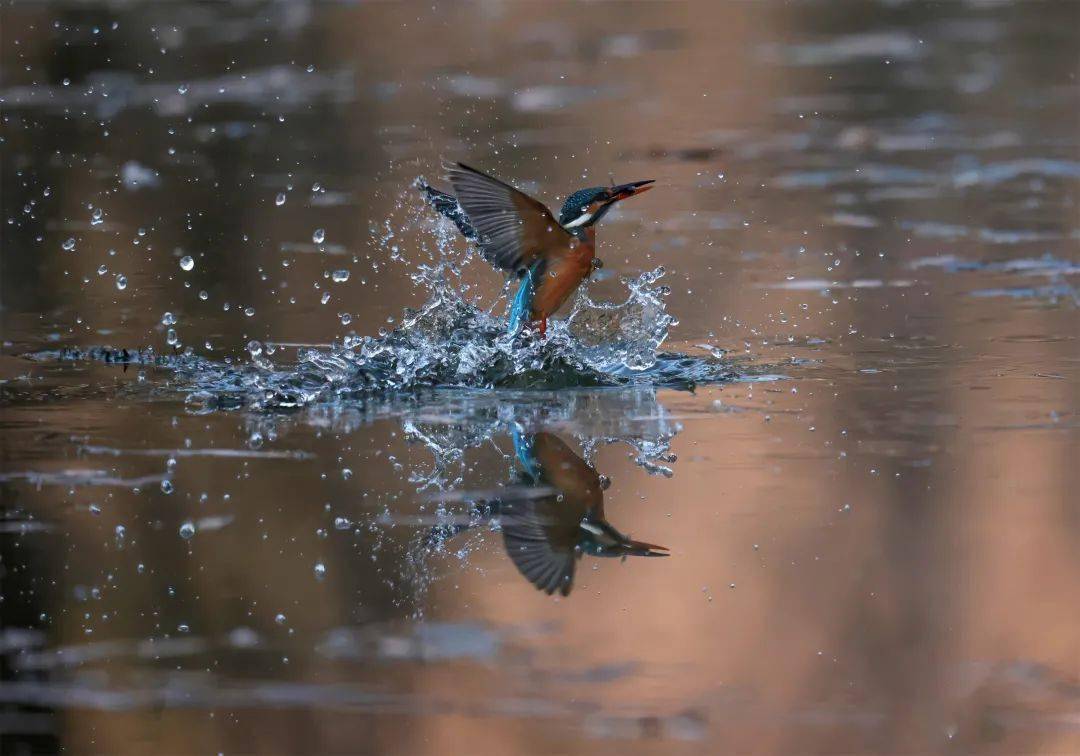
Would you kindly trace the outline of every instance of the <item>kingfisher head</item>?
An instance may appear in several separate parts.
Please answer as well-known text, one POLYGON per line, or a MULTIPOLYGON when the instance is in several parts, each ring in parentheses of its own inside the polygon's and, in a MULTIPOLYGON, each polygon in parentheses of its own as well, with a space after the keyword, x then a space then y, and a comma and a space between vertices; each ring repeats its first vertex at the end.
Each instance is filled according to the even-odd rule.
POLYGON ((559 217, 560 224, 569 231, 594 225, 617 202, 648 190, 655 180, 644 180, 621 185, 585 188, 577 191, 570 195, 562 206, 559 217))

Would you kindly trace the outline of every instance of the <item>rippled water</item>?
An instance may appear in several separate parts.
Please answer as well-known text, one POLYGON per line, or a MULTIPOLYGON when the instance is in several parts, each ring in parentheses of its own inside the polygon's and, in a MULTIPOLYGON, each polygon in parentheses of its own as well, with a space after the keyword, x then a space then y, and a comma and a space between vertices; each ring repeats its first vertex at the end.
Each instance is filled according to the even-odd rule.
POLYGON ((1074 752, 1080 749, 1080 532, 1075 464, 1080 448, 1080 127, 1080 6, 1070 3, 793 3, 367 5, 15 4, 0 9, 0 674, 2 751, 504 753, 1074 752), (619 206, 599 226, 601 268, 543 338, 506 335, 507 287, 418 197, 412 182, 438 179, 440 160, 466 160, 557 206, 580 186, 656 178, 656 190, 619 206))

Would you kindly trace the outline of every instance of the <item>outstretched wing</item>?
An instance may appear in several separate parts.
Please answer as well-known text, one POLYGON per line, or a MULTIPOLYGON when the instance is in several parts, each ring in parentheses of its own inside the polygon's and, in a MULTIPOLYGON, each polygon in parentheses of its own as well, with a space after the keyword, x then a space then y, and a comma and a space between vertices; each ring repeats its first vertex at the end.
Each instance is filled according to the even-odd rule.
POLYGON ((498 268, 513 271, 522 271, 547 252, 560 252, 569 246, 571 236, 557 221, 543 204, 501 181, 458 162, 449 169, 448 177, 454 189, 458 203, 477 232, 479 245, 485 259, 498 268))
POLYGON ((518 571, 538 589, 550 595, 557 591, 565 597, 572 589, 576 556, 573 540, 577 530, 576 523, 560 523, 545 516, 544 510, 554 502, 552 498, 549 502, 538 501, 521 502, 503 516, 502 531, 505 549, 518 571))
POLYGON ((422 179, 418 179, 415 184, 435 210, 454 223, 465 238, 475 243, 478 239, 478 234, 454 196, 434 188, 422 179))

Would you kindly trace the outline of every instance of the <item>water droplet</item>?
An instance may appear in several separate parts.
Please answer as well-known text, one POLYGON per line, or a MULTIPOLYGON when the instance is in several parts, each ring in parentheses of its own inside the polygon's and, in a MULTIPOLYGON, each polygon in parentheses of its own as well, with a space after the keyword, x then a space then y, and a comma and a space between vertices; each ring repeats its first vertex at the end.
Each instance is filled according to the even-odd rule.
POLYGON ((286 615, 282 613, 278 613, 275 617, 275 622, 279 625, 284 625, 287 621, 286 615))
POLYGON ((249 352, 253 358, 258 356, 262 353, 263 349, 262 344, 256 340, 252 340, 247 343, 247 348, 249 352))
POLYGON ((321 228, 317 228, 314 232, 312 236, 313 242, 317 244, 321 244, 325 241, 326 235, 325 229, 321 228))
POLYGON ((182 623, 177 625, 177 632, 185 634, 190 632, 190 626, 184 623, 182 623))
POLYGON ((249 306, 244 309, 244 313, 247 317, 251 317, 255 315, 255 308, 249 306))
POLYGON ((187 84, 179 85, 177 90, 179 94, 184 95, 190 90, 187 84))
POLYGON ((203 290, 200 290, 198 294, 199 299, 203 301, 207 300, 209 296, 207 291, 203 290))
POLYGON ((179 527, 179 535, 186 540, 190 539, 196 534, 196 526, 190 521, 186 521, 179 527))
POLYGON ((349 270, 344 269, 334 270, 331 277, 333 281, 339 283, 348 281, 350 274, 349 270))
POLYGON ((343 479, 347 480, 351 479, 353 473, 350 468, 343 468, 341 472, 343 479))
POLYGON ((169 328, 166 333, 166 342, 171 346, 175 347, 179 345, 179 339, 175 329, 169 328))
POLYGON ((103 222, 103 211, 99 208, 95 208, 92 213, 91 220, 91 225, 97 226, 103 222))
POLYGON ((320 299, 321 304, 326 305, 329 301, 331 297, 329 292, 324 292, 320 299))
POLYGON ((280 207, 286 203, 287 198, 285 192, 279 192, 276 196, 275 201, 275 205, 280 207))
POLYGON ((173 325, 177 322, 175 317, 170 311, 166 311, 163 315, 160 322, 164 325, 169 326, 173 325))
POLYGON ((107 271, 107 267, 103 264, 97 268, 98 275, 103 275, 108 272, 107 271))
POLYGON ((322 580, 325 578, 327 569, 325 565, 321 562, 317 562, 314 566, 314 573, 317 580, 322 580))
POLYGON ((348 530, 351 526, 351 522, 347 518, 339 516, 334 519, 334 524, 335 529, 340 530, 348 530))
POLYGON ((188 255, 181 258, 179 263, 182 270, 186 271, 190 271, 194 268, 195 264, 193 257, 188 255))
POLYGON ((342 325, 349 325, 353 319, 349 313, 340 313, 339 318, 342 325))
POLYGON ((62 249, 69 252, 75 250, 76 243, 74 238, 70 237, 62 243, 62 249))
POLYGON ((116 278, 115 284, 117 289, 122 291, 127 288, 128 282, 126 277, 122 274, 118 274, 116 278))
POLYGON ((174 490, 174 487, 170 479, 166 479, 161 481, 160 487, 162 492, 167 495, 171 494, 174 490))
POLYGON ((102 510, 99 505, 95 503, 91 503, 88 508, 91 514, 96 514, 94 515, 100 514, 102 510))

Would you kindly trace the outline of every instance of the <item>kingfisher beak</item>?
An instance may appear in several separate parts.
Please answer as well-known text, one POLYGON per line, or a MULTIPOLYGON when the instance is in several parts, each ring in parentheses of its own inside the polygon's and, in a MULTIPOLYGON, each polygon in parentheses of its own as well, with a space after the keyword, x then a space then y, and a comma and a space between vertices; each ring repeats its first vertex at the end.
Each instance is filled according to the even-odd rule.
POLYGON ((609 189, 610 202, 620 201, 645 192, 652 188, 655 180, 644 180, 625 184, 614 186, 609 189))

